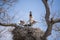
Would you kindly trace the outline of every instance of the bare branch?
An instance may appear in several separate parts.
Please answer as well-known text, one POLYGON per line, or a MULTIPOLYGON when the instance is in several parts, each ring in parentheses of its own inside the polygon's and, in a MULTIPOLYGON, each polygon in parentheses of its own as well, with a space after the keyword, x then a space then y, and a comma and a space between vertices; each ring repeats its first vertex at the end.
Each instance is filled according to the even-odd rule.
POLYGON ((12 24, 0 23, 0 26, 7 26, 5 27, 10 26, 18 27, 20 26, 16 24, 12 24))
POLYGON ((49 0, 42 0, 43 4, 44 3, 46 11, 45 19, 47 24, 47 29, 45 33, 42 38, 43 40, 46 39, 50 34, 51 36, 52 26, 52 25, 49 20, 50 12, 50 11, 47 1, 49 0))
POLYGON ((47 1, 49 0, 42 0, 43 4, 44 3, 46 11, 45 19, 48 25, 49 21, 50 11, 47 1))
POLYGON ((58 23, 60 22, 60 19, 55 19, 54 21, 53 19, 53 24, 58 23))
POLYGON ((52 20, 49 20, 50 12, 49 6, 47 2, 49 0, 42 0, 43 4, 44 3, 46 11, 45 19, 47 24, 47 29, 42 38, 44 40, 50 35, 51 35, 52 27, 54 23, 60 22, 60 19, 53 20, 53 18, 50 19, 52 20))

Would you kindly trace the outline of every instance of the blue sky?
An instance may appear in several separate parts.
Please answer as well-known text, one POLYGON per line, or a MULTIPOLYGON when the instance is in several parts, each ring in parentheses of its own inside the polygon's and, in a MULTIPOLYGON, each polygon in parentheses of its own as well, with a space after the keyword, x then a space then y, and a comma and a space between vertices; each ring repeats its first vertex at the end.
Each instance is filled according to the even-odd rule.
MULTIPOLYGON (((42 18, 43 19, 45 13, 45 9, 43 4, 41 0, 19 0, 19 1, 15 6, 13 9, 9 9, 12 10, 11 13, 12 16, 13 15, 15 14, 12 14, 12 12, 16 11, 14 12, 18 13, 16 14, 16 18, 14 22, 19 22, 19 20, 23 20, 28 21, 29 19, 29 12, 32 11, 33 18, 36 20, 41 22, 42 18)), ((41 24, 43 23, 39 23, 41 24)))
MULTIPOLYGON (((42 27, 42 26, 46 26, 45 21, 44 23, 45 10, 44 3, 43 5, 42 0, 17 0, 19 1, 15 3, 17 4, 10 9, 9 8, 10 14, 11 15, 13 16, 15 12, 16 18, 15 16, 14 22, 19 22, 19 20, 23 20, 28 21, 29 17, 29 12, 32 11, 33 18, 38 21, 42 23, 39 23, 39 26, 42 27)), ((53 4, 52 5, 51 7, 50 3, 51 5, 51 0, 48 1, 49 3, 51 14, 51 18, 53 16, 56 11, 56 15, 59 16, 58 10, 59 12, 60 9, 60 4, 59 6, 60 0, 56 1, 58 0, 54 0, 53 4)), ((45 29, 45 27, 42 28, 45 29)))
MULTIPOLYGON (((46 28, 45 18, 44 20, 45 12, 45 8, 43 2, 42 4, 42 0, 18 0, 18 1, 15 6, 13 6, 10 10, 9 8, 10 12, 10 16, 11 14, 13 16, 15 12, 16 14, 16 16, 13 22, 15 22, 15 23, 20 21, 18 20, 21 20, 28 21, 29 17, 29 12, 32 11, 33 17, 34 19, 40 22, 40 23, 35 24, 38 26, 34 26, 40 28, 45 31, 47 27, 46 28)), ((58 15, 59 17, 59 13, 58 13, 60 9, 60 0, 54 0, 53 4, 52 5, 51 7, 51 0, 48 1, 49 3, 51 15, 51 18, 54 14, 55 12, 57 17, 58 15)), ((51 37, 49 40, 53 40, 51 37)), ((54 31, 53 32, 54 34, 54 31)), ((52 33, 52 35, 53 35, 53 34, 52 33)))

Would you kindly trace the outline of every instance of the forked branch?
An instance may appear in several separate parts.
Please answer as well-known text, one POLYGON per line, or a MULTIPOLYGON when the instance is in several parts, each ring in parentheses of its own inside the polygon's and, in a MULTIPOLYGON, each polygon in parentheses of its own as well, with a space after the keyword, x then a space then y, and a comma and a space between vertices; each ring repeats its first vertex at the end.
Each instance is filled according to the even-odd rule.
POLYGON ((43 3, 45 7, 46 11, 45 19, 47 24, 47 29, 42 38, 44 40, 50 35, 51 35, 52 27, 54 23, 56 23, 60 22, 60 19, 53 20, 53 17, 50 22, 50 19, 49 21, 50 11, 48 3, 48 0, 42 0, 43 3))

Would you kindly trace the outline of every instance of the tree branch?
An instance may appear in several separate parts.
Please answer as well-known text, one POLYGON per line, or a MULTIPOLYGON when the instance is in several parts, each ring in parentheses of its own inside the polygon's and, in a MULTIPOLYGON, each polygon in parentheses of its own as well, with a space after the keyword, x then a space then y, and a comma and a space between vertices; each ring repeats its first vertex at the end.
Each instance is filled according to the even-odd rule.
POLYGON ((47 1, 49 0, 42 0, 43 4, 44 3, 46 11, 45 19, 48 25, 49 21, 50 11, 47 1))
POLYGON ((42 38, 44 40, 50 35, 51 35, 52 27, 54 23, 56 23, 60 22, 60 19, 53 20, 53 19, 52 17, 50 22, 49 18, 50 14, 50 10, 47 2, 49 0, 42 0, 43 4, 45 5, 46 13, 45 18, 47 25, 47 29, 42 38))
POLYGON ((52 29, 52 25, 49 20, 50 12, 50 11, 47 1, 49 0, 42 0, 43 4, 45 5, 46 13, 45 18, 47 25, 47 29, 45 33, 42 38, 43 38, 43 40, 47 38, 51 33, 52 29))
POLYGON ((53 24, 58 23, 60 22, 60 19, 55 19, 54 21, 53 19, 53 24))
POLYGON ((19 27, 19 25, 15 24, 10 24, 0 23, 0 26, 7 26, 5 27, 10 26, 19 27))

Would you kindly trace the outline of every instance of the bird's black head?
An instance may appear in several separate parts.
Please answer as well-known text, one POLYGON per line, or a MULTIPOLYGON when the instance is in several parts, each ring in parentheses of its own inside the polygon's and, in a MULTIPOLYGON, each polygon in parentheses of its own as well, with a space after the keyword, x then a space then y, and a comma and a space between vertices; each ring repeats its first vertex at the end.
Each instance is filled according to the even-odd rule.
POLYGON ((30 10, 30 15, 28 16, 32 16, 32 12, 30 10))

